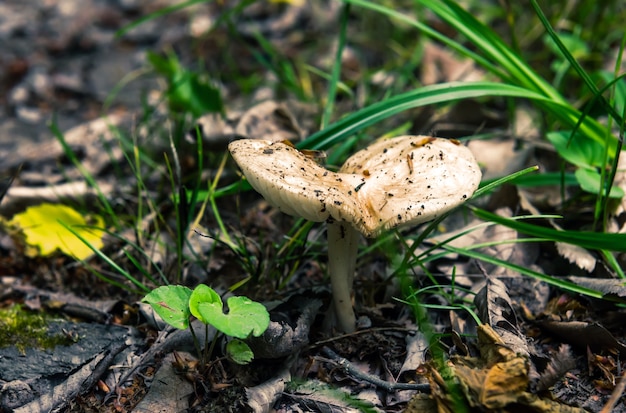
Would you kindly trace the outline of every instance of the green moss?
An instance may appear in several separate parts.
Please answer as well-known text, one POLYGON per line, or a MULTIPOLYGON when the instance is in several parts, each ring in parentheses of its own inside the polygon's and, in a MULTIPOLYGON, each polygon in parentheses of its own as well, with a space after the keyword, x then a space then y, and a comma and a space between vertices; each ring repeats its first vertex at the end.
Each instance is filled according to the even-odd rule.
POLYGON ((0 348, 15 346, 23 354, 26 348, 48 349, 60 345, 68 345, 73 343, 72 337, 62 334, 58 334, 52 335, 48 333, 48 325, 51 318, 41 314, 30 312, 25 310, 19 305, 14 305, 8 308, 0 309, 0 348))

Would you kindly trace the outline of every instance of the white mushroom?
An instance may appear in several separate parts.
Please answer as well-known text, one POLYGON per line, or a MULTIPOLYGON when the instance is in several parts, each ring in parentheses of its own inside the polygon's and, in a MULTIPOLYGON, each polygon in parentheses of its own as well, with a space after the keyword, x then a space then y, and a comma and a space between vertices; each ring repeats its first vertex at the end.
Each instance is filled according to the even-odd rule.
POLYGON ((263 195, 266 200, 283 212, 317 222, 328 221, 328 240, 329 266, 335 314, 341 329, 347 333, 355 330, 355 317, 351 302, 352 283, 355 269, 359 232, 367 237, 375 237, 384 231, 395 227, 414 225, 431 220, 459 205, 471 196, 480 183, 481 172, 471 152, 457 141, 420 136, 402 136, 377 142, 351 156, 337 173, 327 170, 296 149, 282 142, 243 139, 231 142, 228 149, 253 188, 263 195))

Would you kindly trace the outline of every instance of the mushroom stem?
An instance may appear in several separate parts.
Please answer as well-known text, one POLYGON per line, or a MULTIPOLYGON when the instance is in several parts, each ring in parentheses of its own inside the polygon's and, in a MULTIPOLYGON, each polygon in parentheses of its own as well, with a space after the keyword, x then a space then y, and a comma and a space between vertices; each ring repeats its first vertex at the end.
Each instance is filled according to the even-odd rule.
POLYGON ((354 332, 356 328, 356 320, 354 310, 352 304, 352 298, 353 282, 358 249, 359 232, 349 223, 345 222, 335 221, 327 224, 328 252, 328 267, 330 276, 333 301, 333 307, 338 326, 343 332, 348 333, 354 332))

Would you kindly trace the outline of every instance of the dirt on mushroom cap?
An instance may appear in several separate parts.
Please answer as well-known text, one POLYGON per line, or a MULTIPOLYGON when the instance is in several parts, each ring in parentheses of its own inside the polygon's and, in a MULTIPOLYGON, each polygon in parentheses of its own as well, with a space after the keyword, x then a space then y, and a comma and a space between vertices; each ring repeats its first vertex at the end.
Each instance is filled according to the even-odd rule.
POLYGON ((482 175, 479 166, 470 150, 455 140, 422 136, 402 136, 379 141, 356 153, 349 158, 340 169, 340 173, 358 174, 364 177, 366 183, 359 188, 358 195, 374 219, 369 221, 364 220, 358 228, 365 236, 375 236, 384 231, 399 226, 414 225, 431 220, 452 209, 470 198, 480 183, 482 175))
POLYGON ((360 206, 357 198, 352 195, 352 188, 358 185, 361 180, 358 176, 349 174, 338 174, 324 168, 292 146, 279 142, 251 139, 242 139, 230 142, 229 147, 231 154, 254 189, 261 194, 268 202, 286 214, 302 217, 313 222, 322 222, 331 219, 341 221, 354 222, 359 215, 360 206), (355 179, 359 182, 350 182, 355 179))
POLYGON ((397 226, 415 225, 435 218, 469 199, 480 183, 481 175, 480 169, 470 151, 456 141, 422 136, 402 136, 377 142, 351 156, 337 174, 327 170, 294 148, 281 142, 242 139, 230 143, 229 149, 253 188, 263 195, 265 199, 285 213, 318 222, 330 220, 345 221, 350 223, 365 236, 372 237, 397 226))

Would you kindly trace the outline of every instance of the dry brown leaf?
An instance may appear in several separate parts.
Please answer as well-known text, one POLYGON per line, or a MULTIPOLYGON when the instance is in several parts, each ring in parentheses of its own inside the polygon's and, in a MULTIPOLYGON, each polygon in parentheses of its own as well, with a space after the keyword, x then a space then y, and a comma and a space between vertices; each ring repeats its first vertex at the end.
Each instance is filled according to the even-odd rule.
POLYGON ((460 81, 476 81, 484 78, 484 71, 478 68, 471 59, 459 59, 457 55, 452 52, 448 49, 434 43, 430 42, 425 45, 423 54, 421 68, 422 68, 421 83, 426 85, 445 82, 460 81))
POLYGON ((557 250, 561 256, 567 259, 571 263, 588 272, 592 272, 595 268, 597 260, 589 251, 579 246, 560 242, 555 242, 557 250))
POLYGON ((485 323, 491 326, 499 326, 508 327, 511 329, 517 329, 517 321, 508 292, 507 288, 501 280, 491 277, 487 277, 486 284, 476 295, 474 300, 480 319, 485 323))
POLYGON ((479 164, 483 165, 483 179, 488 179, 499 178, 520 170, 528 166, 529 149, 516 149, 516 142, 510 139, 504 140, 473 140, 469 142, 468 146, 476 158, 479 164))
POLYGON ((547 390, 551 387, 566 373, 575 367, 575 362, 569 345, 561 345, 556 353, 551 355, 550 361, 544 370, 540 372, 537 378, 534 382, 535 390, 539 392, 547 390))
MULTIPOLYGON (((178 412, 186 410, 189 406, 188 396, 194 392, 194 385, 176 372, 173 365, 175 358, 173 353, 170 353, 164 358, 161 366, 152 380, 152 384, 146 395, 138 405, 133 410, 133 412, 141 413, 156 412, 178 412)), ((179 352, 180 355, 189 360, 196 360, 190 353, 179 352)))
POLYGON ((575 276, 566 277, 567 280, 572 282, 577 285, 596 290, 601 292, 608 297, 626 299, 626 286, 623 279, 603 279, 575 276))
POLYGON ((613 335, 602 326, 596 323, 591 323, 579 321, 560 321, 545 320, 536 322, 538 326, 552 334, 558 336, 563 340, 578 347, 585 348, 589 347, 593 349, 616 349, 622 353, 626 352, 626 345, 617 341, 613 335))
POLYGON ((418 331, 414 334, 407 334, 406 338, 407 344, 406 350, 407 354, 400 370, 399 375, 407 371, 414 371, 425 362, 425 357, 429 344, 425 335, 421 332, 418 331))
MULTIPOLYGON (((530 411, 550 413, 562 412, 573 413, 583 413, 583 409, 567 406, 547 397, 543 398, 528 391, 529 381, 529 365, 528 358, 517 353, 508 347, 495 331, 485 324, 478 327, 479 342, 481 349, 482 358, 464 357, 455 357, 451 359, 452 369, 459 381, 470 406, 477 411, 508 411, 515 405, 515 411, 530 411)), ((455 412, 454 404, 444 381, 437 372, 431 369, 429 378, 434 398, 437 403, 439 412, 455 412)))
POLYGON ((235 133, 244 136, 255 139, 262 139, 274 141, 281 141, 285 140, 294 141, 299 141, 302 137, 303 133, 296 118, 291 112, 286 105, 273 101, 266 101, 252 107, 243 114, 238 123, 235 129, 235 133))

